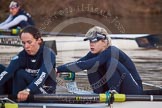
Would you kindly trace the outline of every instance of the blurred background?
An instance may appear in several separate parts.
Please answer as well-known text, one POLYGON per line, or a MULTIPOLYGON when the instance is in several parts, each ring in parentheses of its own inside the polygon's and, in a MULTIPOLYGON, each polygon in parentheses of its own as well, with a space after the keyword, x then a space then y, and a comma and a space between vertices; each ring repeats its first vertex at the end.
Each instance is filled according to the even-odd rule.
MULTIPOLYGON (((31 14, 35 22, 36 26, 45 31, 52 31, 56 26, 64 21, 70 19, 72 20, 69 21, 75 20, 77 19, 72 19, 73 18, 83 17, 84 18, 89 18, 98 22, 105 25, 112 33, 136 33, 134 34, 141 33, 154 34, 158 34, 162 32, 162 20, 161 22, 162 16, 162 1, 160 0, 38 0, 15 0, 17 1, 21 4, 22 8, 31 14)), ((70 32, 85 33, 92 25, 85 22, 86 21, 81 21, 81 22, 70 24, 62 30, 65 32, 70 32)), ((9 14, 9 4, 11 0, 0 0, 0 22, 1 22, 7 18, 9 14)))

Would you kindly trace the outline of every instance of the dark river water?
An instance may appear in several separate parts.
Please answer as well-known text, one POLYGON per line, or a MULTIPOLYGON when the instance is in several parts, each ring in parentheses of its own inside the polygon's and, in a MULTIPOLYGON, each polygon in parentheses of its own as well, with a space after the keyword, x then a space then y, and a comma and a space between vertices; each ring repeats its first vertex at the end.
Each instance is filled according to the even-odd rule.
MULTIPOLYGON (((155 49, 136 49, 130 50, 132 49, 128 49, 126 50, 122 50, 129 55, 134 62, 141 77, 143 81, 144 82, 154 84, 160 86, 162 85, 162 51, 155 49)), ((81 51, 72 51, 58 52, 57 57, 57 61, 56 59, 57 65, 57 66, 65 63, 74 61, 85 55, 88 51, 87 50, 83 50, 81 51)), ((10 59, 14 54, 0 54, 0 63, 4 64, 8 64, 10 59)), ((86 75, 83 77, 76 77, 77 84, 80 86, 86 86, 88 85, 88 81, 86 75)))
POLYGON ((162 28, 161 24, 162 24, 161 18, 162 20, 162 15, 151 15, 153 16, 141 17, 134 17, 126 18, 122 18, 120 19, 119 17, 119 20, 125 29, 125 32, 128 33, 133 33, 137 34, 139 33, 154 34, 162 34, 162 28))
POLYGON ((47 30, 51 31, 54 30, 54 32, 56 28, 61 28, 62 32, 79 33, 86 33, 88 29, 95 25, 102 26, 106 26, 109 33, 118 34, 123 34, 121 33, 128 34, 161 34, 162 32, 162 23, 161 18, 162 20, 162 15, 152 15, 148 16, 144 16, 124 17, 115 16, 111 17, 105 17, 101 16, 90 18, 85 17, 87 16, 79 17, 71 18, 71 19, 57 20, 52 23, 48 23, 50 24, 48 26, 44 26, 42 25, 39 27, 44 27, 46 28, 45 31, 47 30), (61 26, 61 24, 64 25, 66 26, 61 26))

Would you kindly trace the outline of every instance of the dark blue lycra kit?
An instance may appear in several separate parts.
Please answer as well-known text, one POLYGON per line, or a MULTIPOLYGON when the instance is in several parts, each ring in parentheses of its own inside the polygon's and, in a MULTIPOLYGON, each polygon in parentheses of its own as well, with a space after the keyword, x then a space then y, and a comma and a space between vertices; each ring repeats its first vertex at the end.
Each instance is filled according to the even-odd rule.
POLYGON ((24 10, 20 9, 18 13, 14 16, 13 16, 11 21, 12 21, 17 17, 23 15, 27 17, 27 21, 22 21, 18 24, 13 27, 9 28, 12 29, 17 28, 18 27, 23 28, 29 25, 35 25, 33 20, 29 14, 30 13, 26 13, 24 10))
MULTIPOLYGON (((31 94, 50 93, 54 93, 56 88, 55 72, 54 74, 53 70, 54 69, 56 64, 54 63, 56 62, 55 57, 55 53, 50 49, 42 45, 36 55, 32 56, 27 54, 25 50, 21 51, 17 56, 13 57, 9 65, 5 70, 4 67, 1 71, 0 77, 1 76, 0 82, 0 86, 5 86, 5 83, 9 81, 9 79, 13 79, 13 85, 12 94, 17 94, 19 90, 20 91, 29 87, 31 94), (2 71, 3 69, 5 71, 2 71)), ((2 65, 1 67, 3 67, 2 65)), ((2 92, 1 94, 3 94, 2 92)))
POLYGON ((130 58, 122 51, 116 47, 115 46, 111 46, 99 54, 93 54, 90 52, 85 56, 77 61, 76 62, 68 63, 64 65, 57 67, 59 73, 60 72, 67 72, 71 71, 76 72, 84 70, 87 70, 88 74, 88 78, 91 86, 94 92, 97 93, 104 93, 109 90, 115 90, 120 93, 131 94, 141 94, 142 92, 142 81, 136 69, 134 64, 130 58))

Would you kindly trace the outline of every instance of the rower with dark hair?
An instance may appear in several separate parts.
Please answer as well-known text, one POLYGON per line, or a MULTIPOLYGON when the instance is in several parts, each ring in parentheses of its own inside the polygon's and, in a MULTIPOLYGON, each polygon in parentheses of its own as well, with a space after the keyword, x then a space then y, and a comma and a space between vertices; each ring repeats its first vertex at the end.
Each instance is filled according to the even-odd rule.
POLYGON ((32 19, 30 14, 28 13, 27 13, 22 9, 21 8, 19 3, 15 1, 11 1, 10 5, 9 6, 10 14, 9 16, 4 22, 0 23, 0 29, 10 29, 17 28, 21 29, 29 25, 34 25, 34 23, 32 19))
POLYGON ((17 95, 18 99, 18 101, 25 101, 27 98, 29 94, 42 94, 55 93, 56 85, 55 76, 52 71, 56 64, 55 55, 55 54, 52 49, 48 48, 44 45, 43 40, 41 36, 41 34, 38 29, 32 26, 28 26, 23 29, 19 36, 22 42, 24 49, 19 54, 12 58, 11 62, 10 63, 7 68, 4 68, 4 67, 0 65, 2 69, 1 68, 0 77, 0 81, 1 91, 0 94, 5 94, 5 90, 2 90, 7 85, 5 85, 12 77, 13 81, 13 86, 12 95, 17 95))

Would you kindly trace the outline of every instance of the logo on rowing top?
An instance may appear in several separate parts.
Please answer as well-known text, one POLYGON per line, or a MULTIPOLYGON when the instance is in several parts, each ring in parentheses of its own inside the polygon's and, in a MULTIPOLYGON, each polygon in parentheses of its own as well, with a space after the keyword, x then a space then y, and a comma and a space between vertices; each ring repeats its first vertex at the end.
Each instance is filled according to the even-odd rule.
POLYGON ((33 62, 33 63, 37 61, 34 59, 30 61, 33 62))

